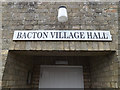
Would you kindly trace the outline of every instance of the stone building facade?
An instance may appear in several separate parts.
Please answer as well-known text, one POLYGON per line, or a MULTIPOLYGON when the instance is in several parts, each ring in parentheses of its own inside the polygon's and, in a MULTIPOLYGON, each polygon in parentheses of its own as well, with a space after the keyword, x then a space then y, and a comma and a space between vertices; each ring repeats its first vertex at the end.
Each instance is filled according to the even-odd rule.
POLYGON ((0 28, 1 26, 0 35, 0 41, 1 39, 0 46, 1 53, 0 55, 1 59, 0 66, 1 67, 0 72, 0 80, 1 88, 39 88, 40 74, 40 65, 56 65, 55 62, 59 60, 63 60, 68 62, 67 66, 83 66, 83 72, 84 88, 120 88, 119 77, 119 72, 120 64, 119 66, 120 56, 120 50, 119 52, 120 45, 119 41, 120 37, 118 20, 119 20, 119 2, 91 2, 93 1, 85 2, 39 2, 35 1, 33 2, 0 2, 0 8, 1 12, 0 15, 0 28), (87 30, 91 31, 94 30, 99 30, 110 31, 112 36, 112 41, 72 41, 74 40, 68 41, 45 41, 47 40, 39 41, 13 41, 13 35, 16 30, 45 30, 87 30), (68 21, 64 23, 60 23, 57 19, 58 9, 60 5, 66 6, 68 13, 68 21), (29 84, 27 82, 28 76, 28 72, 31 72, 32 74, 31 80, 29 84))

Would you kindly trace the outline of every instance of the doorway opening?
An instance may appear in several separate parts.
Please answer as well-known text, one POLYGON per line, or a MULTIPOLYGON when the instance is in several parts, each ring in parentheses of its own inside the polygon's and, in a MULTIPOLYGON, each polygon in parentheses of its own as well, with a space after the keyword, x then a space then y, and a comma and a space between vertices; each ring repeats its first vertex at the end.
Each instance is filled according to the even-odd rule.
POLYGON ((67 66, 59 65, 61 66, 57 65, 42 65, 44 66, 40 66, 40 75, 39 84, 39 88, 84 88, 83 75, 83 70, 82 66, 67 66))
POLYGON ((59 89, 59 85, 58 84, 61 84, 61 88, 63 86, 65 86, 60 83, 63 82, 65 79, 66 85, 67 86, 62 88, 71 88, 71 86, 67 85, 68 80, 68 76, 71 83, 68 83, 74 85, 73 88, 116 88, 118 87, 117 82, 118 84, 118 63, 116 62, 117 56, 116 58, 115 52, 76 52, 54 51, 9 51, 9 53, 5 67, 3 79, 3 88, 39 88, 45 86, 45 87, 49 87, 54 86, 56 88, 57 86, 59 89), (53 86, 55 85, 48 86, 48 82, 48 78, 51 79, 49 82, 53 82, 54 83, 58 85, 53 86), (77 86, 76 82, 77 83, 81 83, 81 84, 77 86), (30 77, 32 78, 29 77, 29 81, 27 76, 32 76, 30 77), (56 76, 57 80, 54 80, 56 76), (58 81, 60 82, 56 83, 54 82, 58 81), (42 77, 47 77, 45 78, 40 78, 42 77), (67 73, 71 73, 72 74, 67 74, 67 73), (28 72, 32 72, 30 73, 28 74, 28 72), (79 80, 80 78, 81 80, 80 82, 79 80), (50 72, 51 70, 52 72, 52 73, 50 72))

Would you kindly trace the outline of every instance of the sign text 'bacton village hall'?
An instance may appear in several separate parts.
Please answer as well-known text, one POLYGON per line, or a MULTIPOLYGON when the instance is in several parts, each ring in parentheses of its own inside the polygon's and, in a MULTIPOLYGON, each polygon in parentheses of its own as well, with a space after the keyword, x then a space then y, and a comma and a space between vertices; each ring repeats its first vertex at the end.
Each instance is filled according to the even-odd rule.
POLYGON ((105 41, 112 41, 112 37, 110 33, 110 31, 85 31, 81 30, 83 31, 79 30, 35 30, 29 31, 25 30, 27 31, 15 31, 14 33, 13 40, 90 40, 105 41))

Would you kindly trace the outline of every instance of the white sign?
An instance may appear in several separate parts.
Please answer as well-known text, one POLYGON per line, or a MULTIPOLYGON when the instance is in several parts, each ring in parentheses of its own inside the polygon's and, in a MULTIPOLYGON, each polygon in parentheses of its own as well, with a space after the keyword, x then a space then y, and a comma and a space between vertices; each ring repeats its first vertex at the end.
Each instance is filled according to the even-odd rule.
POLYGON ((13 41, 14 40, 81 40, 86 41, 84 40, 91 41, 112 41, 112 34, 111 36, 110 31, 89 31, 83 30, 85 31, 81 30, 35 30, 29 31, 31 30, 27 30, 25 31, 14 31, 13 41))

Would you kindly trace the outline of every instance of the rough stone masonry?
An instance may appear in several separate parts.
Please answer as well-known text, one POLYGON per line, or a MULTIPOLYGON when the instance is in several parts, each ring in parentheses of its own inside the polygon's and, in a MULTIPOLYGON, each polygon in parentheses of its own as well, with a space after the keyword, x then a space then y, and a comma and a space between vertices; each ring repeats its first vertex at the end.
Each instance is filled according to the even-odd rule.
POLYGON ((116 88, 120 87, 119 78, 120 74, 119 71, 120 67, 119 63, 120 55, 119 50, 120 46, 119 39, 119 26, 118 28, 119 22, 119 11, 118 2, 91 2, 93 1, 85 2, 44 2, 34 1, 32 2, 1 2, 0 8, 2 13, 0 13, 0 22, 2 22, 2 24, 0 32, 0 46, 2 46, 0 49, 1 50, 0 59, 1 60, 0 65, 1 69, 0 70, 0 86, 4 88, 11 88, 15 87, 17 88, 34 87, 38 87, 38 83, 39 81, 37 76, 39 76, 39 73, 36 73, 34 78, 33 76, 33 81, 32 85, 28 85, 26 84, 27 72, 29 70, 35 69, 33 64, 30 62, 34 61, 33 57, 29 57, 29 58, 22 56, 23 59, 21 59, 20 56, 18 58, 16 54, 10 52, 14 51, 48 51, 55 51, 80 52, 78 51, 88 52, 92 53, 93 52, 97 53, 98 56, 100 52, 104 53, 105 52, 111 52, 108 55, 101 57, 94 56, 93 58, 91 57, 90 65, 91 69, 87 68, 88 69, 84 72, 88 71, 91 73, 87 73, 89 77, 85 77, 86 82, 85 87, 98 88, 116 88), (26 30, 80 30, 103 30, 107 31, 108 30, 111 32, 112 36, 112 41, 110 42, 101 42, 103 41, 98 42, 84 41, 86 42, 80 41, 46 41, 14 41, 12 40, 14 31, 16 31, 17 30, 21 30, 19 31, 26 30), (57 10, 59 6, 60 6, 63 5, 67 7, 69 17, 68 22, 62 23, 58 22, 57 19, 57 10), (23 77, 25 78, 21 78, 21 76, 23 77))

